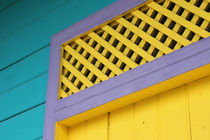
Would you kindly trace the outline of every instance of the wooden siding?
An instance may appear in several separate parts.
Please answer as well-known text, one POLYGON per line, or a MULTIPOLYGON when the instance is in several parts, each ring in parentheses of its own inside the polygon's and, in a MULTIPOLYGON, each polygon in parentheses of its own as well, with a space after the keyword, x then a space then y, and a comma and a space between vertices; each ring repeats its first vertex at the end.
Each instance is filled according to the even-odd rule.
POLYGON ((58 1, 54 0, 50 1, 33 0, 27 1, 29 0, 4 0, 0 2, 0 79, 0 139, 9 140, 37 140, 42 139, 45 103, 47 81, 47 77, 49 61, 49 49, 51 36, 95 12, 114 2, 116 0, 105 0, 101 1, 93 0, 88 1, 78 0, 62 0, 58 1))
POLYGON ((160 94, 147 99, 142 101, 137 102, 127 106, 95 118, 70 127, 65 127, 58 124, 56 126, 56 140, 92 140, 96 139, 107 140, 114 140, 118 139, 125 140, 149 140, 175 140, 179 139, 186 140, 209 140, 210 138, 210 119, 210 112, 208 108, 210 105, 209 98, 210 100, 210 77, 206 77, 187 84, 160 94))

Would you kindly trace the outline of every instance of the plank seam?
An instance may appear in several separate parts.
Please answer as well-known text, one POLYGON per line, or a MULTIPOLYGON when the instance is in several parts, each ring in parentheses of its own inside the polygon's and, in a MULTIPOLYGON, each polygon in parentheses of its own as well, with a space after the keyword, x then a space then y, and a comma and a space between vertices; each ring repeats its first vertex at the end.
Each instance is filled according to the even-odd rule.
POLYGON ((36 137, 33 139, 31 140, 42 140, 43 138, 43 136, 38 136, 40 137, 36 137))
POLYGON ((30 53, 27 55, 16 61, 1 69, 0 68, 0 72, 7 69, 12 66, 18 63, 27 58, 40 51, 46 48, 50 47, 50 43, 46 44, 48 45, 45 45, 42 47, 36 50, 31 53, 30 53))
POLYGON ((16 88, 22 86, 20 85, 24 85, 24 84, 36 79, 40 77, 48 72, 48 70, 47 70, 43 72, 42 72, 39 74, 33 77, 18 84, 14 86, 7 90, 0 93, 0 98, 1 96, 2 95, 3 95, 12 90, 16 88))
POLYGON ((15 30, 14 32, 10 33, 1 39, 0 40, 1 41, 5 40, 10 37, 14 35, 16 33, 26 28, 34 23, 39 20, 43 17, 47 16, 48 14, 54 11, 56 11, 54 10, 62 6, 68 2, 70 0, 67 0, 57 6, 46 12, 42 15, 34 19, 30 22, 15 30))
POLYGON ((32 107, 22 111, 11 116, 2 120, 0 120, 0 123, 4 123, 3 122, 13 118, 19 115, 31 110, 44 104, 45 104, 45 101, 32 107))
POLYGON ((15 1, 9 4, 5 7, 1 9, 0 8, 0 13, 1 13, 9 8, 13 5, 17 3, 19 0, 15 0, 15 1))

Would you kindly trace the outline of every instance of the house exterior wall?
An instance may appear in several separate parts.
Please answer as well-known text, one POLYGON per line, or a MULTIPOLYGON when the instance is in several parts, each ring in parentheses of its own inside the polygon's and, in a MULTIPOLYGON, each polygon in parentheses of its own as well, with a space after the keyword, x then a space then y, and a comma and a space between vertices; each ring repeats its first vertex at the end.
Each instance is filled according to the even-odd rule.
MULTIPOLYGON (((42 139, 45 104, 49 57, 49 51, 51 36, 101 9, 114 2, 116 0, 92 0, 88 1, 82 0, 62 0, 58 1, 54 0, 49 1, 33 0, 23 0, 21 1, 15 0, 0 1, 0 92, 0 139, 9 140, 38 140, 42 139)), ((148 135, 147 130, 153 131, 156 135, 152 136, 149 132, 149 136, 164 139, 168 138, 170 134, 174 135, 175 130, 166 129, 166 122, 170 115, 174 117, 173 113, 177 112, 185 118, 177 119, 177 123, 170 121, 169 123, 176 128, 180 128, 178 133, 175 138, 179 138, 181 134, 187 138, 191 137, 194 139, 209 139, 209 122, 207 118, 209 118, 209 114, 208 110, 203 110, 209 105, 207 100, 209 95, 206 89, 209 89, 209 77, 205 77, 197 82, 195 81, 172 90, 128 106, 121 109, 116 110, 109 113, 81 123, 69 128, 60 128, 65 130, 60 133, 67 133, 62 135, 67 139, 77 139, 90 138, 95 139, 102 135, 104 139, 108 137, 111 139, 119 139, 117 130, 121 130, 120 136, 125 139, 131 135, 136 138, 138 129, 142 131, 141 135, 148 135), (137 115, 141 114, 142 110, 145 116, 138 123, 133 123, 137 115), (139 126, 129 127, 133 130, 124 130, 122 122, 128 125, 135 124, 139 126), (154 125, 161 123, 158 128, 151 127, 152 123, 147 127, 147 122, 154 121, 154 125), (146 108, 148 108, 152 108, 150 113, 146 108), (81 131, 86 134, 80 135, 81 131), (180 94, 180 98, 175 96, 180 94), (133 115, 133 120, 129 119, 133 115), (171 114, 165 113, 172 111, 171 114), (72 133, 71 137, 67 134, 72 133), (164 108, 165 104, 169 106, 164 108), (185 106, 184 110, 181 106, 185 106), (127 116, 124 119, 123 115, 127 116), (140 112, 139 114, 135 112, 140 112), (203 122, 198 121, 203 120, 203 122)))
POLYGON ((99 140, 114 140, 118 139, 123 140, 149 140, 158 140, 156 139, 165 140, 175 140, 179 139, 186 140, 190 139, 197 140, 209 140, 210 138, 209 128, 210 124, 210 110, 206 108, 210 105, 209 99, 210 97, 210 77, 208 76, 203 78, 178 87, 141 101, 139 101, 119 109, 110 112, 92 119, 85 121, 67 128, 65 129, 66 134, 59 135, 63 138, 56 137, 56 140, 99 140))
POLYGON ((92 0, 88 1, 80 0, 44 0, 46 1, 38 0, 20 0, 22 1, 14 0, 4 0, 0 2, 0 139, 9 140, 37 140, 42 139, 43 131, 44 116, 46 93, 49 58, 49 51, 51 36, 60 31, 86 17, 114 2, 116 0, 92 0))
MULTIPOLYGON (((185 87, 195 81, 209 76, 210 56, 208 18, 208 9, 204 9, 204 6, 199 7, 195 1, 178 1, 174 0, 152 1, 144 1, 134 0, 132 1, 120 0, 69 27, 53 36, 51 43, 50 56, 50 62, 48 82, 44 132, 44 140, 91 139, 169 139, 178 131, 182 134, 177 134, 175 138, 190 139, 197 134, 192 134, 192 124, 200 120, 190 120, 193 118, 190 100, 191 93, 186 92, 191 88, 185 87), (149 63, 132 68, 126 67, 122 67, 113 61, 115 54, 118 59, 122 56, 126 56, 137 63, 144 59, 149 63), (133 53, 128 54, 124 52, 123 46, 131 49, 133 53), (206 20, 200 27, 198 15, 206 20), (149 42, 148 46, 136 42, 144 40, 149 42), (122 44, 122 48, 115 52, 109 48, 118 49, 122 44), (157 47, 155 53, 151 53, 153 46, 157 47), (169 118, 167 124, 163 120, 169 116, 174 116, 169 118), (135 52, 139 54, 138 61, 134 59, 136 55, 135 52), (99 62, 105 66, 101 68, 96 61, 101 61, 99 62), (98 77, 95 80, 90 77, 94 74, 98 77), (106 73, 107 68, 114 74, 106 73), (157 53, 163 57, 150 58, 155 57, 157 53), (144 124, 148 118, 149 125, 144 124), (170 53, 173 48, 176 48, 174 52, 170 53), (180 125, 179 120, 183 124, 181 129, 180 125), (191 15, 191 10, 196 16, 191 15), (178 124, 174 121, 178 118, 178 124), (85 73, 88 69, 90 74, 85 73), (184 96, 185 100, 179 99, 184 96), (177 112, 183 115, 176 115, 177 112), (110 51, 110 55, 105 52, 110 51), (97 60, 93 61, 94 56, 97 60), (126 21, 131 22, 135 21, 131 24, 126 21), (119 70, 125 70, 121 73, 119 70), (135 37, 140 38, 135 40, 135 37), (130 4, 123 4, 126 2, 130 4), (184 133, 182 129, 185 128, 184 133)), ((127 63, 125 57, 119 61, 127 63)))

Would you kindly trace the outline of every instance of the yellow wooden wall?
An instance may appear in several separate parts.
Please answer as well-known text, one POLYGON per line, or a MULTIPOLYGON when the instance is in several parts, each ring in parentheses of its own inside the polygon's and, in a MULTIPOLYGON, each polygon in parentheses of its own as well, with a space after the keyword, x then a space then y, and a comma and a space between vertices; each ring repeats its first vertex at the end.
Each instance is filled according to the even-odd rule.
MULTIPOLYGON (((68 133, 62 140, 66 139, 67 140, 210 140, 210 77, 206 77, 201 79, 182 86, 160 94, 139 102, 130 105, 114 111, 104 115, 81 123, 70 127, 71 128, 65 128, 68 133)), ((56 139, 62 139, 57 137, 56 139)))

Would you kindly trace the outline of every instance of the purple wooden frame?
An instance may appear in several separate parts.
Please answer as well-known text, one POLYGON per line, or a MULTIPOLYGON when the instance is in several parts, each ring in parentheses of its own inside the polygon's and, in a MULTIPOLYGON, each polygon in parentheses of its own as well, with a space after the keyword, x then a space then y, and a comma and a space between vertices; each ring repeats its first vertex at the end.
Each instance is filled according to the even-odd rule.
POLYGON ((210 63, 210 37, 197 42, 172 53, 157 59, 110 79, 74 94, 65 98, 61 100, 57 100, 57 97, 59 81, 60 57, 61 45, 71 39, 119 15, 139 5, 147 0, 118 0, 112 4, 84 19, 64 30, 53 36, 51 41, 50 58, 47 93, 45 117, 44 127, 44 131, 43 140, 50 140, 54 139, 55 129, 55 123, 62 120, 86 111, 114 100, 127 95, 151 86, 179 75, 197 68, 201 67, 210 63))

